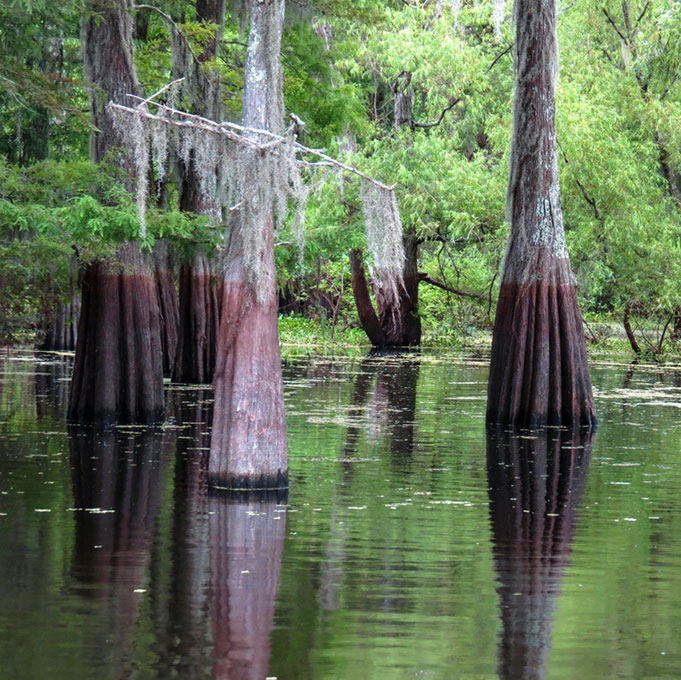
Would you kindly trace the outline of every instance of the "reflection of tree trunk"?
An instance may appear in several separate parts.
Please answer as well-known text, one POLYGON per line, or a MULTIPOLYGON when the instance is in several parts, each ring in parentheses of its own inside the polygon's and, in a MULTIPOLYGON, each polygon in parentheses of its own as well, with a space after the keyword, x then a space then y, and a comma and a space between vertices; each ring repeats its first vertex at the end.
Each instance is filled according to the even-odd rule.
POLYGON ((109 603, 110 607, 105 607, 106 622, 101 629, 107 636, 107 645, 101 640, 101 647, 121 650, 125 657, 117 661, 125 668, 116 670, 125 676, 133 670, 125 667, 132 652, 132 635, 142 594, 134 590, 146 588, 148 563, 154 527, 158 516, 163 478, 164 434, 153 431, 144 431, 131 435, 112 431, 100 432, 74 427, 68 430, 74 499, 75 541, 71 573, 78 584, 77 592, 109 603))
POLYGON ((211 495, 209 502, 211 585, 211 608, 215 663, 212 676, 218 680, 261 680, 268 675, 270 652, 270 636, 274 626, 274 613, 280 573, 286 524, 286 509, 272 501, 259 501, 238 502, 211 495))
POLYGON ((174 665, 163 674, 168 677, 172 673, 188 678, 201 677, 211 664, 207 656, 210 645, 208 590, 210 576, 207 484, 209 433, 212 414, 211 393, 207 390, 175 392, 175 420, 182 429, 182 436, 178 438, 175 465, 172 540, 172 569, 170 585, 168 641, 170 646, 167 656, 174 665))
POLYGON ((390 449, 393 463, 405 463, 410 461, 413 454, 416 399, 416 390, 420 369, 420 360, 417 355, 405 354, 395 355, 395 360, 381 362, 378 373, 376 393, 382 392, 386 395, 390 444, 390 449))
POLYGON ((503 630, 499 648, 499 678, 511 680, 539 680, 544 677, 550 648, 553 615, 563 573, 568 561, 585 483, 594 434, 579 432, 540 431, 535 436, 523 438, 516 432, 507 432, 500 429, 487 431, 487 463, 494 559, 498 580, 503 630))
POLYGON ((555 0, 537 3, 533 0, 516 0, 516 75, 513 137, 508 199, 511 227, 496 315, 491 356, 487 411, 488 422, 533 427, 547 425, 594 426, 596 421, 576 286, 566 247, 560 198, 555 129, 555 100, 557 49, 555 0))
POLYGON ((41 418, 51 416, 57 423, 65 421, 69 395, 69 378, 72 366, 71 361, 61 357, 56 361, 48 354, 49 360, 38 362, 35 378, 35 387, 36 409, 37 416, 41 418))

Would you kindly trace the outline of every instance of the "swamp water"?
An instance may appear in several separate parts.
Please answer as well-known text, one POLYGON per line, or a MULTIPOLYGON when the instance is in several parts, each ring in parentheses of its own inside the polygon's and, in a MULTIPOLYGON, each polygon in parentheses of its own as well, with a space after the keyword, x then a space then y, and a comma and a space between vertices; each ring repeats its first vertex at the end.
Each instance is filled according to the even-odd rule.
POLYGON ((234 502, 207 494, 204 480, 212 392, 206 388, 167 386, 167 423, 162 428, 119 427, 100 435, 64 424, 71 358, 55 354, 13 352, 0 354, 0 680, 157 678, 255 680, 438 678, 447 679, 679 679, 681 668, 681 368, 595 364, 592 368, 600 426, 595 439, 550 429, 545 435, 509 436, 502 431, 484 432, 487 362, 428 354, 367 358, 290 358, 284 367, 292 486, 287 499, 234 502))

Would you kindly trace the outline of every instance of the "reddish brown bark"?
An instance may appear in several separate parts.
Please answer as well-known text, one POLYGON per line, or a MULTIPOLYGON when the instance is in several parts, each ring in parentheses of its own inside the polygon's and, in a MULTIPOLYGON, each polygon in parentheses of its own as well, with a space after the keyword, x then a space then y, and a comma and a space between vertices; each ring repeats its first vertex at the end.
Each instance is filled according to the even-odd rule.
POLYGON ((514 129, 508 197, 511 231, 502 280, 494 329, 488 390, 487 419, 492 422, 524 427, 556 425, 593 427, 596 420, 575 283, 566 248, 561 209, 555 134, 555 95, 557 55, 556 10, 553 0, 538 4, 531 0, 516 0, 516 81, 514 111, 514 129))
MULTIPOLYGON (((190 261, 183 263, 180 273, 180 335, 173 371, 173 380, 178 382, 207 383, 212 382, 215 366, 221 294, 221 277, 216 276, 216 262, 202 254, 197 254, 190 261)), ((181 163, 180 210, 209 216, 214 220, 220 213, 216 192, 216 177, 200 177, 194 161, 196 151, 192 150, 189 164, 181 163)), ((190 112, 215 120, 221 120, 221 91, 217 70, 208 68, 199 68, 192 62, 187 73, 177 74, 185 77, 190 84, 187 90, 190 95, 190 112)), ((225 0, 199 0, 196 5, 197 20, 216 25, 216 30, 197 58, 199 63, 204 63, 216 58, 225 17, 225 0)))
POLYGON ((593 432, 539 432, 535 439, 521 439, 516 432, 506 432, 501 428, 490 428, 487 438, 487 469, 494 559, 501 613, 502 631, 499 644, 498 671, 500 680, 540 680, 544 678, 550 649, 553 618, 563 573, 569 559, 581 501, 586 482, 593 441, 593 432))
POLYGON ((155 283, 147 257, 141 254, 136 243, 127 243, 118 250, 118 262, 97 262, 90 265, 84 275, 82 305, 68 415, 71 421, 107 425, 115 422, 126 423, 150 423, 160 421, 164 414, 163 377, 159 314, 155 283))
POLYGON ((488 394, 487 417, 489 422, 504 423, 524 427, 538 427, 546 425, 591 426, 596 423, 584 339, 575 286, 537 281, 528 285, 506 284, 501 286, 494 331, 488 394))
POLYGON ((164 376, 170 376, 173 370, 178 343, 179 311, 178 297, 175 282, 174 268, 171 260, 169 246, 165 241, 158 241, 154 250, 154 262, 155 276, 160 316, 161 343, 162 351, 164 376))
POLYGON ((221 277, 216 276, 216 263, 203 255, 196 255, 191 262, 183 265, 180 271, 180 321, 179 325, 180 331, 172 379, 177 382, 196 383, 210 383, 213 379, 216 360, 222 286, 221 277))
POLYGON ((418 252, 418 242, 414 234, 409 234, 404 238, 405 252, 404 285, 400 289, 398 303, 382 294, 380 288, 375 288, 378 315, 372 303, 361 254, 357 249, 350 250, 350 258, 353 295, 361 326, 372 344, 377 347, 401 347, 419 345, 421 338, 421 323, 418 311, 418 287, 420 279, 417 266, 418 252))
POLYGON ((215 642, 213 676, 216 680, 261 680, 268 676, 270 653, 270 636, 274 626, 275 605, 280 573, 286 525, 286 510, 274 502, 254 502, 243 503, 212 497, 209 505, 211 578, 210 585, 213 638, 215 642))
MULTIPOLYGON (((217 361, 214 380, 215 400, 209 469, 211 483, 217 487, 231 489, 275 489, 288 487, 288 459, 283 394, 283 384, 278 333, 277 297, 273 279, 266 302, 259 301, 247 279, 243 258, 239 220, 235 219, 232 226, 224 288, 217 361)), ((266 230, 265 267, 274 269, 273 223, 266 230)))
POLYGON ((349 253, 351 268, 353 295, 361 326, 372 344, 380 347, 386 344, 385 335, 372 303, 361 254, 358 249, 353 249, 349 253))

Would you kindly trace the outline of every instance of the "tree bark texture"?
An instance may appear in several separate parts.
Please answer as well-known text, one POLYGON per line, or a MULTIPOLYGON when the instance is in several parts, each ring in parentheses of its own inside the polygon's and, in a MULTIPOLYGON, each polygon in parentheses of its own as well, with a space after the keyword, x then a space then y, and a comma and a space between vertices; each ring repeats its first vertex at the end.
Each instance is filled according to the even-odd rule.
MULTIPOLYGON (((81 44, 83 51, 85 77, 93 87, 91 94, 91 111, 94 130, 91 139, 91 159, 101 163, 109 151, 123 146, 123 137, 115 127, 110 113, 106 107, 109 101, 129 106, 131 101, 127 94, 141 95, 133 58, 133 25, 129 12, 130 8, 128 0, 88 0, 87 7, 89 14, 81 23, 81 44)), ((131 167, 130 177, 135 175, 131 167)))
POLYGON ((399 301, 397 305, 377 287, 375 291, 380 322, 385 334, 386 346, 397 347, 415 346, 421 343, 421 322, 418 312, 418 287, 420 278, 418 272, 418 240, 411 229, 404 237, 404 244, 405 258, 403 278, 404 287, 400 289, 399 301))
POLYGON ((210 383, 213 379, 216 361, 221 299, 223 286, 221 278, 216 274, 217 262, 200 254, 193 257, 191 262, 181 266, 179 284, 180 310, 179 337, 173 372, 173 381, 189 383, 210 383))
POLYGON ((551 634, 556 603, 564 570, 568 564, 581 501, 586 482, 593 441, 593 431, 557 432, 545 430, 532 439, 522 439, 512 432, 504 432, 503 427, 489 428, 487 436, 487 469, 494 564, 497 578, 502 624, 498 658, 498 675, 501 680, 544 680, 551 644, 551 634))
POLYGON ((418 313, 418 287, 420 279, 417 266, 418 244, 416 236, 409 232, 404 239, 406 259, 403 278, 404 286, 401 290, 397 306, 392 299, 384 295, 378 287, 374 289, 378 311, 377 315, 371 300, 370 292, 360 251, 356 249, 350 251, 350 258, 353 295, 361 326, 374 347, 399 347, 419 345, 421 340, 421 322, 418 313))
POLYGON ((168 243, 160 239, 156 244, 154 250, 154 269, 160 316, 161 341, 164 376, 170 377, 174 367, 178 343, 178 335, 180 320, 180 314, 177 290, 176 291, 174 268, 168 243))
POLYGON ((357 249, 353 249, 349 253, 351 269, 353 295, 361 326, 373 345, 379 347, 385 346, 386 342, 385 334, 372 303, 361 252, 357 249))
MULTIPOLYGON (((68 417, 73 421, 107 425, 114 422, 154 422, 163 419, 163 364, 159 305, 156 286, 148 258, 140 252, 138 244, 129 242, 121 246, 112 261, 89 264, 83 278, 82 306, 68 417)), ((139 92, 132 51, 132 24, 126 0, 91 0, 88 5, 91 14, 82 24, 85 74, 94 87, 91 98, 93 122, 96 129, 92 136, 91 155, 93 160, 101 162, 108 151, 120 146, 122 141, 104 104, 110 101, 129 104, 125 95, 139 92)), ((131 182, 134 177, 134 163, 128 155, 120 161, 126 169, 131 182)))
POLYGON ((80 300, 78 291, 74 291, 72 301, 62 304, 50 314, 50 319, 43 317, 43 323, 46 328, 44 337, 38 348, 45 351, 75 351, 77 340, 77 332, 80 310, 80 300))
POLYGON ((571 269, 564 236, 556 150, 555 117, 555 90, 557 70, 556 0, 516 0, 516 75, 513 136, 507 210, 511 231, 505 261, 494 329, 488 392, 487 421, 523 427, 554 425, 593 427, 596 420, 575 281, 571 269))
MULTIPOLYGON (((288 460, 282 374, 278 336, 277 298, 275 281, 273 205, 264 210, 239 210, 233 218, 227 255, 217 360, 214 383, 215 395, 214 415, 208 477, 214 486, 230 489, 284 489, 288 487, 288 460), (257 291, 248 276, 244 250, 244 232, 256 228, 263 236, 260 265, 266 289, 257 291), (264 224, 248 224, 254 214, 265 220, 264 224)), ((248 127, 278 131, 282 123, 283 104, 280 53, 284 14, 284 0, 266 0, 253 3, 245 72, 243 123, 248 127)))
POLYGON ((126 243, 118 250, 118 262, 96 262, 89 266, 83 277, 81 313, 68 416, 71 421, 104 425, 115 423, 151 423, 163 420, 164 410, 162 350, 158 304, 155 283, 147 257, 140 253, 137 243, 126 243))

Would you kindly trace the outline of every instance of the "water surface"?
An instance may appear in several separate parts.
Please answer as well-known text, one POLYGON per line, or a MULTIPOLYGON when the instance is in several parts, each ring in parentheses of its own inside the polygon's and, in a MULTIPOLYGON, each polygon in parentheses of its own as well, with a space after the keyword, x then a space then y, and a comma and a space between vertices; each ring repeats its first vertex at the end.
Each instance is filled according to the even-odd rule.
POLYGON ((288 498, 231 500, 208 495, 205 483, 212 395, 207 387, 167 386, 167 422, 161 428, 119 427, 101 434, 64 423, 71 356, 17 351, 0 354, 0 679, 212 678, 293 680, 434 678, 491 679, 672 679, 681 677, 681 422, 681 369, 597 363, 592 371, 601 426, 595 438, 554 430, 521 436, 484 429, 486 361, 426 353, 359 359, 324 357, 287 359, 285 369, 291 488, 288 498))

